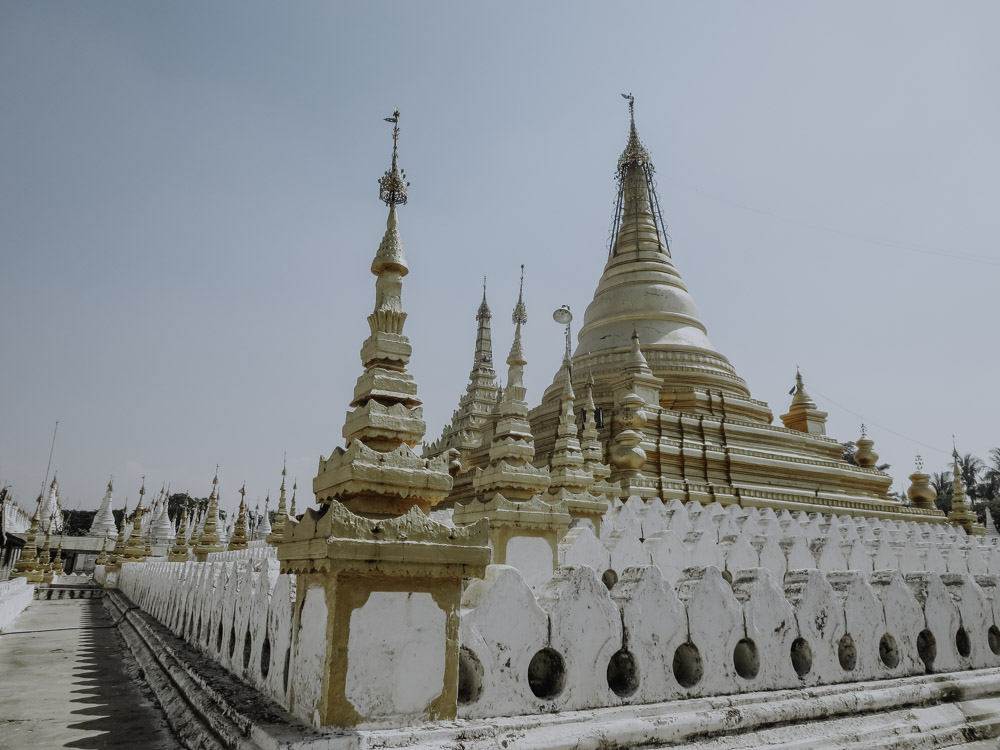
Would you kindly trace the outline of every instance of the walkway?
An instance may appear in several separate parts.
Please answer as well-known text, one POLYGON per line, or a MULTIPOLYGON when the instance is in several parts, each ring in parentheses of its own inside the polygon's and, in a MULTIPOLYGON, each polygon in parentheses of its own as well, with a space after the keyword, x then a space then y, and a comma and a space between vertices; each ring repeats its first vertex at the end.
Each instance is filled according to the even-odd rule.
POLYGON ((34 601, 0 637, 0 748, 94 748, 142 748, 146 750, 174 750, 179 746, 167 726, 162 713, 133 676, 136 667, 100 599, 34 601))

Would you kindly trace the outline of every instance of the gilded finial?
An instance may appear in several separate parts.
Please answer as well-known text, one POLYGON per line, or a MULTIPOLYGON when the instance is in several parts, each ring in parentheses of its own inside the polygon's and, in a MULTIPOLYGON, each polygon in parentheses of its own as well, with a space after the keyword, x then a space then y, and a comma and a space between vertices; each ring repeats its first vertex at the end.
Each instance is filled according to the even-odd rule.
POLYGON ((924 464, 922 456, 918 453, 915 458, 915 463, 916 473, 922 473, 924 464))
POLYGON ((406 173, 398 168, 398 139, 400 130, 398 126, 400 113, 397 108, 390 117, 384 118, 385 121, 393 124, 393 149, 390 169, 386 171, 379 181, 380 189, 380 199, 388 205, 402 205, 407 203, 407 190, 409 183, 405 181, 406 173))
POLYGON ((863 422, 861 425, 860 432, 862 438, 863 438, 867 437, 868 431, 866 426, 863 422))
POLYGON ((519 297, 512 314, 512 323, 519 324, 525 325, 527 322, 526 306, 523 300, 524 264, 521 264, 521 271, 519 297))
POLYGON ((487 278, 484 274, 483 281, 483 296, 482 301, 477 311, 477 315, 476 317, 477 321, 488 320, 491 318, 491 312, 487 302, 487 298, 486 294, 487 288, 487 278))
POLYGON ((624 99, 628 101, 629 110, 630 114, 630 119, 634 125, 634 97, 631 93, 625 94, 620 94, 624 99))

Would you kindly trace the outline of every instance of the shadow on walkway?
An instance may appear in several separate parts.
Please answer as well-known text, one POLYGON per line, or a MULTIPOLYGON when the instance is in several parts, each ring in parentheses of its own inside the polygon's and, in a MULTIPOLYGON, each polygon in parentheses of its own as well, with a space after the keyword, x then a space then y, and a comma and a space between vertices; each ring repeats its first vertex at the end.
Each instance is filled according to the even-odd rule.
POLYGON ((0 639, 0 747, 81 748, 141 748, 153 750, 172 750, 178 746, 163 716, 142 683, 138 670, 100 599, 35 601, 0 639))

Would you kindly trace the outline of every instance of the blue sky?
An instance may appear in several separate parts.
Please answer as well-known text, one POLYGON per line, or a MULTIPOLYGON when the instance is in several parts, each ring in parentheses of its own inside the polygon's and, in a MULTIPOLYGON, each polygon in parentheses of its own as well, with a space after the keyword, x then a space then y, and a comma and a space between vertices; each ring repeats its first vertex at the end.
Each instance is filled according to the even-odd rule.
POLYGON ((16 2, 0 1, 0 394, 0 476, 27 506, 43 478, 53 423, 60 421, 55 461, 66 507, 96 507, 109 474, 115 474, 117 502, 136 496, 140 479, 205 496, 218 462, 225 506, 235 505, 244 479, 251 499, 277 489, 284 451, 306 499, 319 456, 339 445, 375 291, 369 264, 385 226, 376 180, 387 167, 392 143, 383 116, 402 110, 401 162, 413 184, 399 223, 411 268, 403 293, 429 438, 435 438, 455 407, 471 366, 481 276, 488 274, 498 360, 506 356, 520 263, 526 263, 528 400, 537 401, 559 363, 563 337, 550 312, 565 302, 581 317, 603 267, 614 196, 613 172, 628 131, 622 91, 634 92, 639 132, 652 154, 676 263, 698 303, 711 340, 777 415, 785 411, 797 363, 838 440, 856 439, 862 414, 891 475, 903 482, 918 451, 937 472, 956 432, 960 450, 984 455, 1000 442, 996 388, 1000 213, 1000 102, 995 95, 1000 53, 994 41, 1000 10, 994 3, 469 3, 16 2))

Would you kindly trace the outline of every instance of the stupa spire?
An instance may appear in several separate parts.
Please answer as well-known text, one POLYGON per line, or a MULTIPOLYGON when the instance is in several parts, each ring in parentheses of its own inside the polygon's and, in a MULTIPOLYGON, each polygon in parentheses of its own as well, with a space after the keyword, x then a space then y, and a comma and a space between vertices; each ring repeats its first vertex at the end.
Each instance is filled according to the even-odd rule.
POLYGON ((470 378, 475 380, 479 374, 483 374, 492 381, 495 377, 493 366, 491 331, 490 323, 492 315, 487 301, 486 290, 486 277, 483 276, 483 297, 476 316, 478 326, 475 355, 473 368, 470 378))
POLYGON ((271 535, 272 531, 269 515, 269 508, 270 498, 268 493, 265 499, 265 508, 263 514, 258 516, 260 519, 255 529, 254 536, 255 540, 265 540, 271 535))
POLYGON ((123 561, 127 538, 127 524, 128 520, 127 503, 127 498, 122 508, 122 518, 116 542, 113 548, 110 560, 112 564, 119 564, 123 561))
POLYGON ((180 524, 176 533, 174 544, 168 554, 168 561, 173 562, 187 562, 189 557, 187 538, 188 508, 185 506, 182 511, 180 519, 180 524))
MULTIPOLYGON (((556 438, 550 462, 550 471, 551 485, 548 493, 564 498, 583 492, 594 484, 594 476, 585 470, 585 460, 578 437, 578 430, 575 419, 574 406, 575 395, 573 389, 568 365, 562 369, 562 383, 559 420, 556 430, 556 438)), ((606 508, 603 503, 594 515, 600 516, 606 508)), ((570 511, 572 515, 572 505, 570 511)))
POLYGON ((393 123, 393 152, 391 166, 380 180, 380 198, 389 208, 386 231, 370 267, 376 277, 374 310, 368 317, 370 335, 362 345, 361 356, 364 370, 355 387, 353 400, 342 431, 346 447, 336 449, 328 458, 321 457, 313 488, 318 504, 342 502, 353 512, 372 517, 398 516, 415 506, 428 510, 443 499, 452 487, 447 461, 437 458, 426 461, 413 453, 412 448, 422 442, 426 428, 414 378, 406 371, 412 349, 402 330, 407 316, 402 306, 402 279, 409 272, 398 228, 396 206, 406 204, 408 183, 398 164, 399 110, 386 121, 393 123))
POLYGON ((477 334, 473 367, 470 373, 469 381, 449 424, 445 426, 438 441, 424 445, 424 457, 440 455, 452 449, 459 449, 463 461, 469 452, 482 444, 497 392, 496 373, 494 369, 491 335, 491 322, 492 314, 486 298, 486 276, 483 280, 483 298, 476 315, 477 334))
POLYGON ((95 564, 100 566, 104 566, 108 564, 107 545, 108 537, 104 537, 102 543, 102 547, 99 555, 95 562, 95 564))
POLYGON ((55 530, 58 531, 62 528, 62 519, 59 511, 58 488, 57 473, 56 471, 50 484, 46 501, 42 505, 40 517, 40 527, 44 529, 48 528, 51 522, 55 523, 55 530))
POLYGON ((504 397, 506 401, 516 401, 520 402, 525 400, 526 392, 523 382, 524 365, 528 364, 523 351, 522 338, 522 326, 528 322, 526 306, 523 300, 524 268, 522 263, 519 296, 512 313, 512 321, 515 325, 514 339, 507 359, 508 369, 508 383, 504 397))
POLYGON ((788 412, 780 417, 785 428, 815 435, 825 435, 825 429, 827 413, 820 410, 804 388, 803 376, 797 367, 795 386, 792 390, 793 398, 788 412))
MULTIPOLYGON (((286 489, 285 485, 287 472, 284 463, 281 475, 282 477, 280 486, 278 506, 274 523, 269 533, 266 537, 267 544, 276 545, 282 543, 288 511, 286 503, 286 489)), ((267 507, 264 512, 267 513, 267 507)))
POLYGON ((172 522, 169 515, 169 490, 164 489, 161 491, 162 497, 158 514, 150 525, 150 541, 152 544, 163 545, 171 544, 174 540, 176 533, 172 522))
POLYGON ((95 537, 109 537, 114 538, 117 533, 112 507, 113 499, 113 477, 110 477, 107 485, 106 493, 90 527, 88 532, 88 536, 95 537))
POLYGON ((142 539, 142 520, 144 515, 143 500, 146 491, 143 477, 138 500, 133 517, 133 526, 131 534, 129 536, 123 553, 124 557, 124 561, 135 562, 144 560, 147 556, 145 546, 142 539))
POLYGON ((238 509, 238 513, 234 528, 228 546, 229 551, 246 549, 248 545, 247 520, 247 507, 245 501, 245 496, 246 492, 244 483, 239 492, 241 497, 238 509))
POLYGON ((40 568, 43 573, 43 580, 48 583, 52 583, 53 571, 52 558, 50 542, 53 525, 51 518, 45 530, 44 540, 40 552, 40 568))
POLYGON ((41 509, 44 496, 40 493, 37 500, 35 512, 31 516, 30 523, 24 547, 20 556, 15 564, 11 577, 24 577, 30 582, 37 582, 39 578, 39 566, 37 542, 41 509))
POLYGON ((219 495, 218 490, 218 466, 217 466, 209 499, 208 508, 205 515, 203 529, 194 548, 194 552, 198 561, 203 563, 207 558, 207 554, 223 550, 218 532, 219 517, 218 512, 219 495))
POLYGON ((956 448, 953 444, 953 493, 952 510, 948 515, 949 521, 962 528, 969 534, 983 534, 985 530, 978 523, 978 516, 972 509, 966 493, 966 486, 961 469, 960 456, 956 448))
MULTIPOLYGON (((653 161, 637 133, 634 96, 625 95, 629 103, 629 131, 625 147, 618 160, 616 180, 617 195, 605 270, 584 315, 573 360, 574 368, 592 369, 603 393, 610 382, 617 380, 630 350, 633 331, 642 339, 652 373, 663 380, 666 388, 693 388, 746 398, 750 391, 725 357, 716 351, 709 338, 696 305, 672 259, 667 234, 655 187, 653 161)), ((744 415, 767 423, 772 419, 768 410, 754 406, 744 415)), ((550 388, 544 401, 556 402, 558 389, 550 388)))
POLYGON ((521 340, 521 329, 527 322, 527 312, 523 297, 524 266, 522 264, 519 296, 512 313, 512 321, 515 325, 514 339, 507 359, 508 369, 508 384, 495 410, 496 422, 489 454, 490 462, 485 469, 477 468, 473 480, 473 485, 477 494, 485 493, 484 500, 499 493, 507 500, 523 502, 548 489, 550 482, 548 467, 541 469, 534 467, 531 462, 534 457, 534 439, 528 419, 528 407, 523 377, 526 361, 521 340))
POLYGON ((669 255, 667 236, 660 212, 653 177, 655 170, 649 153, 638 137, 634 114, 634 97, 630 94, 622 94, 629 103, 630 131, 625 148, 619 159, 617 172, 618 194, 610 250, 612 257, 622 252, 635 251, 661 252, 669 255))

